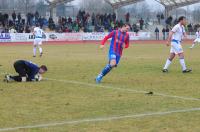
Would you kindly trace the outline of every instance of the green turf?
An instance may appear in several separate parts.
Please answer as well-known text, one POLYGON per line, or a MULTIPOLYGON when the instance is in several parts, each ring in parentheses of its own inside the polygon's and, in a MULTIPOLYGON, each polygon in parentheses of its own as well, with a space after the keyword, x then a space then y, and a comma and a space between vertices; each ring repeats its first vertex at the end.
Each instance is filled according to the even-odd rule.
MULTIPOLYGON (((3 128, 11 128, 21 126, 45 124, 66 121, 73 121, 87 119, 94 119, 118 116, 135 115, 139 114, 189 109, 192 108, 200 108, 200 100, 187 100, 169 97, 165 97, 157 95, 150 96, 143 93, 136 93, 128 90, 149 91, 170 95, 200 99, 200 92, 199 88, 200 84, 199 78, 200 72, 200 46, 192 50, 188 49, 189 45, 184 46, 186 58, 186 62, 194 71, 190 74, 182 74, 178 59, 174 61, 170 68, 169 74, 163 74, 161 70, 169 53, 169 49, 164 45, 131 45, 129 49, 125 50, 119 66, 115 69, 103 80, 102 84, 96 86, 94 80, 95 76, 100 72, 107 62, 107 55, 108 49, 103 50, 99 50, 97 45, 61 45, 57 46, 49 45, 44 45, 44 56, 41 58, 32 58, 32 47, 23 45, 19 46, 1 46, 0 49, 0 73, 15 73, 12 65, 15 60, 20 59, 27 59, 39 64, 43 64, 47 65, 49 70, 44 77, 59 80, 55 81, 45 80, 38 83, 8 83, 0 82, 0 130, 3 128), (74 81, 84 83, 82 84, 69 83, 68 81, 74 81), (108 88, 98 87, 100 86, 108 86, 108 88)), ((133 118, 127 118, 116 120, 93 122, 85 122, 74 124, 69 124, 40 128, 24 129, 14 130, 14 132, 130 132, 191 132, 200 132, 200 110, 195 112, 175 113, 167 115, 162 115, 133 118)), ((0 78, 3 81, 3 74, 0 78)))

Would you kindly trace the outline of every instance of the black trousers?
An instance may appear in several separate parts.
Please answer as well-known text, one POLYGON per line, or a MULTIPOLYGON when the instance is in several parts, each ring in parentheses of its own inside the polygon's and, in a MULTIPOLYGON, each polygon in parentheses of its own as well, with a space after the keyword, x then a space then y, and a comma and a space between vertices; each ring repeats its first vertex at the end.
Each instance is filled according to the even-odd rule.
POLYGON ((18 82, 21 82, 22 81, 22 77, 27 77, 26 68, 25 70, 25 65, 24 61, 20 60, 18 61, 16 61, 13 66, 14 66, 15 70, 19 75, 15 76, 11 76, 11 78, 18 82))

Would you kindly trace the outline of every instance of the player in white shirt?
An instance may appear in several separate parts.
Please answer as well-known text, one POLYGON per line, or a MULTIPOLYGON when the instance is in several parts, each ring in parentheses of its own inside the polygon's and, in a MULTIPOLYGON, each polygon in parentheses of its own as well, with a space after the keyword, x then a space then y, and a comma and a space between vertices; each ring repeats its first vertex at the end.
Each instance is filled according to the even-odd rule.
POLYGON ((195 47, 194 46, 198 43, 200 43, 200 29, 198 29, 196 33, 196 38, 193 43, 191 47, 190 46, 191 49, 195 47))
POLYGON ((180 63, 182 67, 182 71, 183 73, 187 73, 192 71, 191 69, 187 69, 186 66, 184 58, 184 54, 183 49, 181 43, 183 38, 186 37, 187 37, 184 26, 186 25, 186 18, 183 16, 178 19, 178 21, 179 23, 173 27, 172 31, 169 34, 169 36, 167 42, 167 46, 170 46, 170 42, 171 42, 171 46, 170 55, 166 62, 166 63, 162 71, 164 72, 168 72, 168 68, 170 65, 172 61, 175 57, 177 54, 179 57, 180 63))
POLYGON ((36 24, 36 28, 35 26, 33 34, 35 37, 33 45, 33 57, 36 57, 36 52, 37 48, 39 48, 40 56, 41 57, 42 57, 43 51, 42 46, 41 48, 42 44, 42 39, 44 32, 40 27, 39 24, 36 24))

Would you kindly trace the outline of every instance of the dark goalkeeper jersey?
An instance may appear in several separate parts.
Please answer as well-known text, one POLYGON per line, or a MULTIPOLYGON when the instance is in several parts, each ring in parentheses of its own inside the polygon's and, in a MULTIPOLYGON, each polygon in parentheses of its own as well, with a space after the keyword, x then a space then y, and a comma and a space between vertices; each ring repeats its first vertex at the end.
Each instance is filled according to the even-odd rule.
POLYGON ((24 64, 24 68, 26 72, 26 73, 28 76, 28 80, 30 81, 34 79, 35 79, 35 75, 38 74, 40 68, 35 64, 29 61, 21 60, 19 61, 24 64))

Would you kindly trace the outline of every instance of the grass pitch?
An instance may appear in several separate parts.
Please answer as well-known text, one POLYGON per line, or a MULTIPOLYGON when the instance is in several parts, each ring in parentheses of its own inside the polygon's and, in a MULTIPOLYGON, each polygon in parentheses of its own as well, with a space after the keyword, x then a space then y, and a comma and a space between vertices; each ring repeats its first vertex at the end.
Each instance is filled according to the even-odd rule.
POLYGON ((100 50, 97 45, 86 44, 76 45, 50 45, 46 44, 44 47, 44 56, 41 58, 32 58, 32 45, 6 46, 0 46, 0 71, 2 74, 0 79, 3 80, 3 73, 15 73, 12 65, 15 60, 20 59, 30 60, 38 64, 44 64, 48 66, 49 71, 43 77, 50 79, 35 83, 8 83, 0 82, 0 131, 9 130, 6 128, 15 128, 10 130, 14 132, 130 132, 200 132, 200 111, 187 111, 189 109, 200 108, 200 83, 199 79, 200 71, 200 46, 192 50, 188 49, 189 45, 184 45, 187 66, 193 68, 193 72, 189 74, 183 74, 177 58, 171 65, 169 73, 163 74, 161 70, 169 53, 169 49, 164 45, 155 44, 151 45, 143 44, 131 45, 129 49, 125 50, 119 66, 115 69, 107 76, 103 80, 102 84, 96 86, 94 79, 106 64, 108 48, 104 50, 100 50), (150 91, 160 94, 148 95, 144 93, 150 91), (161 114, 153 114, 161 111, 161 114), (179 112, 170 112, 176 110, 179 112), (182 113, 181 110, 187 110, 182 113), (169 112, 167 115, 163 112, 169 112), (18 129, 17 127, 23 127, 18 129))

